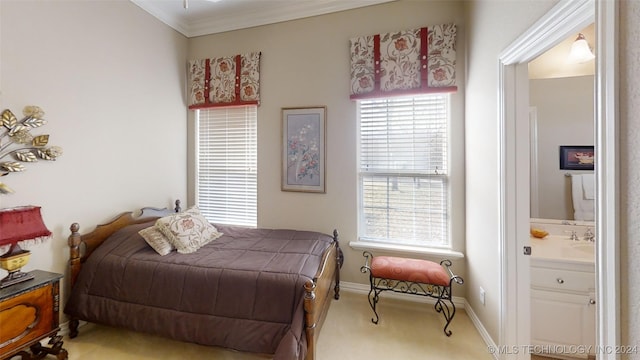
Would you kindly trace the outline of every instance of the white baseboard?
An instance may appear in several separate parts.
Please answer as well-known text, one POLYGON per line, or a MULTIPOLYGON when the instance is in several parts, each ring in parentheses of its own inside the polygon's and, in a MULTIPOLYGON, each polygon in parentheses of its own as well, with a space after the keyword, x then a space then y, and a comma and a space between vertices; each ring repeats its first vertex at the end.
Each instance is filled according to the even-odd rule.
MULTIPOLYGON (((463 308, 466 312, 485 343, 488 350, 489 347, 496 348, 496 344, 491 337, 468 302, 467 302, 465 298, 453 296, 452 300, 456 308, 463 308)), ((436 300, 432 298, 424 296, 413 296, 410 294, 397 293, 395 292, 389 291, 385 293, 385 297, 402 300, 420 303, 435 304, 436 300)), ((370 290, 370 286, 366 284, 347 282, 340 281, 340 289, 345 291, 359 294, 368 295, 370 290)), ((494 359, 499 359, 495 353, 493 355, 494 359)))
POLYGON ((58 333, 59 335, 66 336, 69 334, 69 323, 68 321, 60 324, 59 323, 60 330, 58 333))
MULTIPOLYGON (((59 324, 60 332, 59 330, 58 334, 64 336, 68 336, 69 332, 69 323, 67 320, 66 322, 59 324)), ((83 326, 87 324, 87 322, 85 321, 80 320, 79 323, 78 329, 82 328, 83 326)))
MULTIPOLYGON (((491 348, 496 350, 497 346, 493 340, 486 329, 481 322, 476 314, 473 310, 469 303, 465 300, 465 304, 466 302, 465 309, 467 314, 473 323, 483 340, 487 346, 487 349, 491 348)), ((498 355, 495 351, 491 353, 493 354, 494 359, 498 360, 498 355)))

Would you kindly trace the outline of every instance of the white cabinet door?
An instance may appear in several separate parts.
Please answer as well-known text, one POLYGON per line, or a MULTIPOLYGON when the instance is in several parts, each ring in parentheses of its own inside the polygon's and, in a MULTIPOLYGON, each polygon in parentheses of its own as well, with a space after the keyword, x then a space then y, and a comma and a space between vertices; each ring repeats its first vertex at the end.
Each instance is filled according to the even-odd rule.
MULTIPOLYGON (((556 348, 561 351, 572 351, 579 345, 583 349, 593 349, 595 342, 595 305, 589 303, 595 297, 588 295, 574 294, 531 289, 531 327, 532 345, 540 345, 539 349, 547 350, 556 348)), ((579 354, 576 350, 575 354, 570 353, 558 354, 558 355, 582 357, 586 358, 586 354, 579 354)))

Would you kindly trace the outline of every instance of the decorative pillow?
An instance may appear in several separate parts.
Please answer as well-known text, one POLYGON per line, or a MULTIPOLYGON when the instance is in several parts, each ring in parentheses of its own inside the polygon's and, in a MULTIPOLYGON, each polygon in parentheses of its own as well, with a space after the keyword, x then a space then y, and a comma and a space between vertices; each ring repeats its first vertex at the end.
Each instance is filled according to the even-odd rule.
POLYGON ((144 239, 156 252, 162 256, 169 254, 175 248, 163 234, 154 226, 150 226, 150 227, 143 229, 138 232, 144 239))
POLYGON ((193 253, 206 244, 223 235, 201 215, 197 207, 193 207, 186 211, 173 215, 161 218, 156 221, 156 228, 165 235, 171 244, 176 247, 177 251, 184 254, 193 253))

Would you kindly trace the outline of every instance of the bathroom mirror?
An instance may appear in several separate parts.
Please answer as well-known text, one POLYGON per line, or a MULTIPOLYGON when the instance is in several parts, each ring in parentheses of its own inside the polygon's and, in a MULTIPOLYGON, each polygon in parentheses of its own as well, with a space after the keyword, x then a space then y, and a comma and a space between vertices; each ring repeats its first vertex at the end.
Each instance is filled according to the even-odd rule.
MULTIPOLYGON (((576 33, 529 63, 529 75, 531 154, 531 218, 535 218, 573 221, 594 220, 593 193, 580 191, 588 189, 593 177, 593 171, 566 170, 560 169, 560 146, 594 145, 595 115, 594 111, 595 77, 595 61, 573 62, 568 59, 572 45, 578 36, 576 33), (580 186, 584 173, 585 184, 580 186), (574 206, 574 197, 580 202, 574 206), (583 194, 582 200, 575 195, 583 194), (586 217, 582 214, 586 211, 586 217)), ((580 32, 590 45, 592 50, 595 39, 594 25, 591 25, 580 32)))

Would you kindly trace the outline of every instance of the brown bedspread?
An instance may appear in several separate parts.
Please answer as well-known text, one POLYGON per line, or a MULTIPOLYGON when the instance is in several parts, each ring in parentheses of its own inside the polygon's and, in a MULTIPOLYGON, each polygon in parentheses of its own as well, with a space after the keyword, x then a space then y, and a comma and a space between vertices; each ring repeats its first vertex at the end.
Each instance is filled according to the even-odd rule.
POLYGON ((149 222, 123 228, 98 247, 84 265, 65 308, 65 313, 82 320, 116 326, 200 344, 220 346, 250 352, 274 354, 274 359, 304 359, 306 352, 306 339, 304 335, 303 284, 316 274, 323 254, 333 240, 329 235, 302 231, 253 229, 215 225, 225 235, 192 254, 173 253, 160 257, 136 232, 154 223, 149 222))

